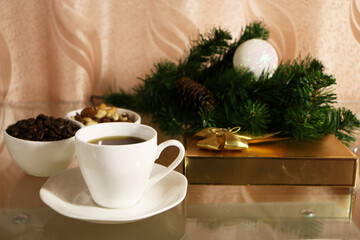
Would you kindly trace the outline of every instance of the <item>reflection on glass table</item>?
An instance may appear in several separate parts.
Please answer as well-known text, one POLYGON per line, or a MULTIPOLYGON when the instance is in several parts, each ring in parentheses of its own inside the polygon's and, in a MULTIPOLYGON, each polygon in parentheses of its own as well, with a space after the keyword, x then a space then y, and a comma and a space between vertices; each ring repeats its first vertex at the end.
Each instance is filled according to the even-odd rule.
POLYGON ((186 205, 187 232, 196 239, 201 237, 217 239, 221 239, 221 236, 228 236, 224 239, 302 239, 326 239, 330 238, 349 239, 357 239, 360 233, 356 226, 349 219, 347 210, 339 206, 336 202, 330 201, 319 202, 315 201, 311 202, 294 201, 294 202, 233 203, 225 204, 186 205), (198 235, 200 231, 202 234, 198 235))
POLYGON ((38 208, 34 209, 2 209, 0 212, 0 239, 183 239, 185 234, 186 220, 181 214, 181 209, 174 208, 160 214, 144 220, 126 224, 103 224, 91 223, 66 217, 59 214, 48 208, 38 208))

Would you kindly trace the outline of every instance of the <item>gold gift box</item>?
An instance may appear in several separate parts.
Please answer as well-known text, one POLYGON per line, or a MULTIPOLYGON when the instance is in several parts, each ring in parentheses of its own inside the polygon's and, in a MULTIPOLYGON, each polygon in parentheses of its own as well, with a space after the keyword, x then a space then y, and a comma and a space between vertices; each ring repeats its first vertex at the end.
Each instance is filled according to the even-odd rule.
POLYGON ((353 187, 356 185, 358 173, 358 159, 346 146, 333 135, 329 135, 319 140, 303 142, 298 141, 286 140, 257 143, 249 145, 248 149, 237 151, 226 150, 218 151, 204 150, 197 147, 197 140, 190 136, 185 137, 186 152, 184 164, 184 173, 190 184, 209 184, 232 185, 277 185, 300 186, 326 186, 353 187))

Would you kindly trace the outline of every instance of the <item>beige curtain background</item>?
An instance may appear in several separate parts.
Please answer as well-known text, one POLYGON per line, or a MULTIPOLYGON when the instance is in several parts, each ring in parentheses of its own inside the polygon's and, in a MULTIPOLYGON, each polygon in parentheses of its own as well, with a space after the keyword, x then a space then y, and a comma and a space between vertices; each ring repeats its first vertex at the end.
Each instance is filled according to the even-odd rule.
POLYGON ((204 33, 216 25, 230 30, 233 36, 238 36, 242 28, 248 23, 256 19, 262 19, 270 30, 270 41, 275 47, 280 58, 286 60, 309 54, 321 60, 325 66, 327 72, 333 74, 337 79, 336 91, 339 101, 348 102, 360 101, 359 91, 360 87, 360 0, 299 0, 295 1, 283 0, 0 0, 0 102, 32 102, 55 101, 71 102, 88 101, 90 94, 104 94, 110 87, 114 90, 121 88, 129 90, 140 81, 136 77, 142 77, 151 70, 154 63, 165 58, 175 61, 183 55, 189 43, 200 32, 204 33))

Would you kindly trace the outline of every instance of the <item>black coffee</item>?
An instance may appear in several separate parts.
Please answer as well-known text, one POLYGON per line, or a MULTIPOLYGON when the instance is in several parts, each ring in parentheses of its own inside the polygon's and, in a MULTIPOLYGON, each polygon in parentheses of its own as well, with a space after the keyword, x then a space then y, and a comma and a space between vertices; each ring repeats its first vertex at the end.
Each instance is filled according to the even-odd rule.
POLYGON ((145 141, 146 140, 141 138, 130 136, 112 136, 110 137, 105 137, 92 140, 88 141, 90 143, 100 145, 122 145, 131 144, 140 143, 145 141))

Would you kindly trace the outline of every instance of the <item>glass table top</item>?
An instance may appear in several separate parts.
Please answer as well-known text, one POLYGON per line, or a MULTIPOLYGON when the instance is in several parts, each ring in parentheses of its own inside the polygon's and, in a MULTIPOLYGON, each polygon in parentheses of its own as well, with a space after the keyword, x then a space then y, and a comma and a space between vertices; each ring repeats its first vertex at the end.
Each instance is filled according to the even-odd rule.
MULTIPOLYGON (((48 178, 30 176, 25 173, 14 163, 5 146, 3 132, 6 127, 18 120, 35 116, 41 113, 63 118, 68 111, 85 107, 84 103, 24 103, 20 104, 0 104, 0 121, 1 125, 0 146, 0 239, 73 239, 76 235, 76 239, 360 239, 359 187, 352 188, 260 186, 188 185, 186 198, 177 206, 159 214, 136 222, 121 224, 102 224, 89 222, 71 218, 61 215, 42 202, 39 196, 39 191, 48 178)), ((161 155, 157 163, 167 165, 172 152, 168 151, 161 155)), ((75 159, 68 168, 77 168, 77 160, 75 159)), ((142 123, 151 125, 150 119, 143 119, 142 123)), ((159 143, 168 138, 160 134, 159 143)), ((182 172, 182 165, 175 170, 182 172)))

